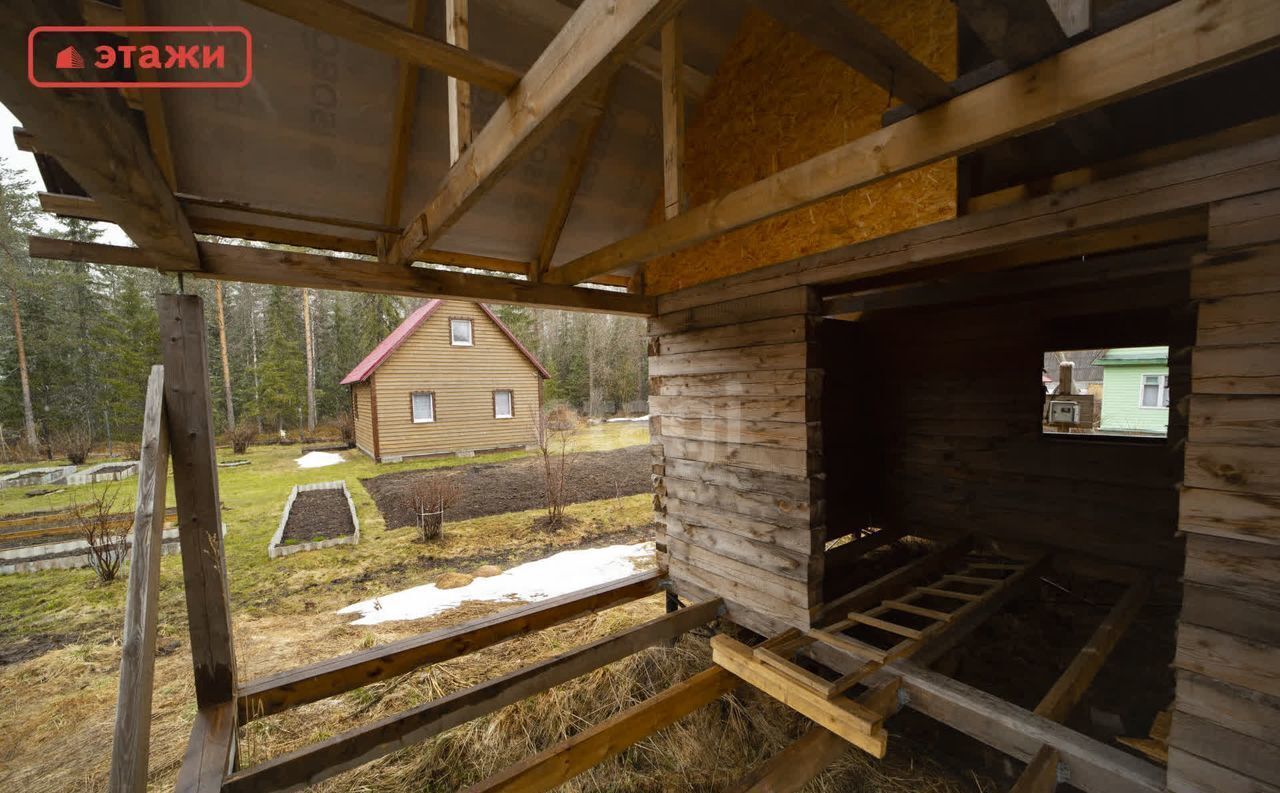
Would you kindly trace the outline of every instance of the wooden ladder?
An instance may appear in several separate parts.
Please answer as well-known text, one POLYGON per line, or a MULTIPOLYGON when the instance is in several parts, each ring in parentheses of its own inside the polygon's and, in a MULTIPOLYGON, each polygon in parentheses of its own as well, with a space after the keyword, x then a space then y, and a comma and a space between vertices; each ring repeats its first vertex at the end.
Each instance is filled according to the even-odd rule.
POLYGON ((971 554, 963 559, 963 567, 957 572, 944 574, 927 584, 915 587, 902 596, 882 600, 880 604, 864 611, 852 611, 844 619, 823 628, 815 628, 804 632, 792 629, 753 649, 756 658, 816 693, 830 699, 837 697, 895 659, 910 657, 949 627, 980 610, 994 599, 1004 595, 1037 571, 1046 558, 1042 555, 1032 559, 1016 560, 971 554), (862 666, 835 680, 828 680, 801 667, 792 660, 796 652, 816 642, 822 643, 865 661, 862 666), (845 631, 860 626, 868 626, 902 638, 890 648, 880 648, 847 635, 845 631), (923 628, 907 627, 890 618, 894 612, 926 618, 931 623, 923 628), (953 601, 955 606, 949 610, 920 606, 918 601, 926 597, 953 601), (971 592, 951 588, 957 583, 982 590, 971 592))

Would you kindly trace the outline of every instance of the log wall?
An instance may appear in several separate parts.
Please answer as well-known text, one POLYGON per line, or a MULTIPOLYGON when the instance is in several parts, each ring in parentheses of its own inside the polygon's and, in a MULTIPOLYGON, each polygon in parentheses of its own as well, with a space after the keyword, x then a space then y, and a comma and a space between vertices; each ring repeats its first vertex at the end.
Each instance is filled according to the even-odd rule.
POLYGON ((1175 662, 1178 682, 1169 746, 1168 790, 1178 793, 1256 793, 1280 790, 1280 625, 1275 618, 1280 604, 1280 192, 1244 197, 1212 207, 1210 215, 1210 250, 1192 271, 1191 290, 1201 305, 1193 357, 1186 477, 1180 508, 1180 528, 1187 538, 1184 595, 1175 662))
MULTIPOLYGON (((1166 344, 1171 348, 1171 387, 1175 402, 1189 392, 1188 353, 1194 319, 1189 316, 1187 271, 1177 270, 1127 281, 1020 297, 1001 303, 890 312, 851 323, 828 319, 822 327, 823 362, 826 372, 823 412, 828 486, 828 539, 869 525, 935 536, 966 532, 1065 549, 1109 560, 1176 570, 1181 564, 1181 548, 1175 536, 1185 417, 1176 404, 1170 411, 1170 436, 1165 440, 1043 434, 1043 355, 1045 351, 1166 344)), ((844 592, 838 570, 827 570, 827 596, 844 592)))
POLYGON ((665 526, 666 563, 678 595, 695 599, 711 593, 726 599, 729 617, 753 629, 774 632, 787 625, 807 626, 820 597, 824 513, 821 442, 816 411, 822 373, 816 368, 815 327, 818 300, 809 289, 797 288, 657 316, 650 321, 650 400, 655 482, 655 506, 665 526))

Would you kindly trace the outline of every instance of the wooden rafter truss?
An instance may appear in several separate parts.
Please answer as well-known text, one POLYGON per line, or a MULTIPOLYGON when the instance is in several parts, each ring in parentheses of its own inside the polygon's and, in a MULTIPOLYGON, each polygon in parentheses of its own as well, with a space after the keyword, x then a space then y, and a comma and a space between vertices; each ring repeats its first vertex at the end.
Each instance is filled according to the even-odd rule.
MULTIPOLYGON (((344 1, 251 0, 265 10, 395 58, 398 69, 381 220, 371 223, 181 192, 181 164, 174 162, 163 92, 134 92, 130 101, 144 113, 146 137, 129 121, 129 106, 118 96, 100 93, 92 103, 70 102, 62 92, 33 92, 22 73, 0 73, 4 102, 25 121, 20 145, 56 159, 91 196, 45 195, 45 209, 59 214, 118 222, 156 268, 206 273, 194 234, 208 234, 323 249, 372 258, 390 274, 418 261, 487 271, 465 295, 500 301, 517 292, 525 302, 609 311, 588 283, 642 290, 637 265, 727 232, 947 157, 969 152, 1257 54, 1280 43, 1280 10, 1265 0, 1204 4, 1189 0, 1125 4, 1137 11, 1098 17, 1086 28, 1068 4, 1043 1, 965 0, 959 11, 985 39, 1018 45, 995 53, 998 67, 947 84, 842 3, 820 0, 784 3, 758 0, 765 11, 906 102, 888 127, 700 206, 686 207, 682 166, 684 104, 705 95, 710 78, 684 60, 678 22, 681 0, 647 0, 618 7, 603 0, 586 0, 575 8, 562 0, 519 0, 513 14, 524 24, 556 35, 529 68, 515 69, 470 51, 468 4, 449 3, 445 41, 423 32, 424 3, 412 2, 406 20, 387 20, 344 1), (661 83, 665 219, 645 230, 552 267, 618 71, 633 71, 661 83), (435 244, 562 123, 576 124, 580 132, 561 174, 546 187, 552 199, 536 251, 526 261, 441 249, 435 244), (428 202, 406 219, 402 213, 414 116, 413 97, 422 68, 448 75, 451 166, 428 202), (471 90, 501 97, 497 109, 482 127, 471 129, 471 90), (1144 47, 1160 31, 1160 57, 1144 47), (538 286, 518 289, 497 282, 518 280, 538 286), (661 32, 661 48, 648 44, 661 32)), ((122 10, 88 0, 59 6, 67 20, 142 21, 142 3, 130 0, 122 10)), ((49 9, 27 1, 16 5, 5 21, 15 35, 49 19, 49 9)), ((313 273, 341 289, 340 261, 313 273)), ((630 311, 648 314, 654 304, 633 294, 630 311)))

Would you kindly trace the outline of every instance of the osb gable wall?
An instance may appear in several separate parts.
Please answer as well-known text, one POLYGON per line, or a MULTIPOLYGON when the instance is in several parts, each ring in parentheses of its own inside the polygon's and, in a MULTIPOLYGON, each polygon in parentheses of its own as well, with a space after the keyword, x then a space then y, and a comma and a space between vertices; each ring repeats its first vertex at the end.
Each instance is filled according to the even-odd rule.
MULTIPOLYGON (((823 428, 827 481, 827 521, 834 535, 856 526, 905 527, 912 533, 936 536, 965 532, 1074 551, 1122 563, 1177 569, 1182 552, 1175 535, 1186 423, 1184 398, 1189 388, 1188 340, 1194 327, 1185 273, 1174 273, 1131 283, 1023 300, 1005 305, 900 312, 855 323, 824 321, 821 342, 824 369, 823 428), (1043 352, 1051 350, 1145 345, 1170 344, 1172 403, 1169 436, 1164 442, 1048 437, 1041 433, 1043 352)), ((827 592, 840 592, 839 571, 827 569, 827 592)))
MULTIPOLYGON (((685 173, 690 207, 701 204, 879 129, 881 114, 891 105, 888 93, 857 72, 753 7, 717 72, 702 105, 691 112, 686 133, 685 173)), ((753 225, 648 263, 645 268, 646 289, 656 295, 770 264, 955 217, 956 171, 954 160, 947 160, 753 225)), ((955 77, 957 13, 949 0, 851 0, 850 7, 947 80, 955 77)))

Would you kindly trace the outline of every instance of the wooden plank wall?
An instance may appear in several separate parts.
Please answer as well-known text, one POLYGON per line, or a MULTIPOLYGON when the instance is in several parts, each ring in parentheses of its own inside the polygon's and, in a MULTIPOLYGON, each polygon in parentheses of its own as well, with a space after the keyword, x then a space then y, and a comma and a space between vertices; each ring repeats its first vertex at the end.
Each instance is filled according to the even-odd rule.
POLYGON ((1197 336, 1192 359, 1192 387, 1185 483, 1180 506, 1180 528, 1187 538, 1184 595, 1175 662, 1178 679, 1169 750, 1168 790, 1178 793, 1260 793, 1280 790, 1280 622, 1276 617, 1280 602, 1280 192, 1243 197, 1210 208, 1210 249, 1192 271, 1191 289, 1200 304, 1197 336))
MULTIPOLYGON (((1181 464, 1181 414, 1170 410, 1170 437, 1164 441, 1047 437, 1042 434, 1043 385, 1041 378, 1044 351, 1169 343, 1171 347, 1173 394, 1188 394, 1187 356, 1193 324, 1187 315, 1188 273, 1174 272, 967 307, 933 307, 863 316, 860 322, 825 321, 822 327, 822 362, 827 370, 823 400, 828 489, 827 539, 865 525, 935 536, 968 532, 1067 549, 1115 561, 1177 569, 1183 555, 1175 537, 1181 464)), ((838 570, 826 569, 828 597, 844 592, 838 570)))
POLYGON ((821 442, 817 410, 821 373, 816 367, 815 326, 819 302, 810 289, 796 288, 661 315, 650 320, 650 403, 655 482, 655 507, 665 523, 669 570, 678 594, 690 600, 713 594, 725 598, 730 618, 753 629, 775 631, 784 625, 807 626, 820 597, 824 515, 821 442))

